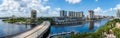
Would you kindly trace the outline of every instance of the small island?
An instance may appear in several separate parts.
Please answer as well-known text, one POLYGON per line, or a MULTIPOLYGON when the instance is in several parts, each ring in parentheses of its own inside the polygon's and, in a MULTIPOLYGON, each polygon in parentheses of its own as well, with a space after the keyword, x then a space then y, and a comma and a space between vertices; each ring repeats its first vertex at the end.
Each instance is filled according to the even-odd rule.
MULTIPOLYGON (((8 17, 2 20, 4 22, 10 23, 23 24, 30 24, 30 22, 31 18, 29 17, 17 17, 13 15, 12 17, 8 17)), ((46 18, 42 17, 38 17, 37 19, 37 23, 40 23, 44 21, 48 21, 53 22, 53 21, 52 17, 44 17, 46 18)))

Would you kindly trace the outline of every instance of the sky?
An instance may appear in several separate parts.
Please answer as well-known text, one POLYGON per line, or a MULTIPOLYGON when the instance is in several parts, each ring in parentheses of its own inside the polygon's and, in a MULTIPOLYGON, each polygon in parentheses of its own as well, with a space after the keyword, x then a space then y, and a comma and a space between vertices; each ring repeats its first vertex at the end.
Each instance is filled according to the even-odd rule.
POLYGON ((84 15, 88 15, 88 10, 94 10, 95 14, 96 15, 111 16, 116 16, 116 12, 118 12, 116 10, 120 8, 120 0, 0 0, 0 17, 6 17, 14 15, 20 17, 29 17, 31 13, 30 13, 32 9, 37 10, 37 15, 38 17, 42 17, 45 16, 46 17, 59 16, 59 10, 74 11, 83 11, 84 13, 84 15))

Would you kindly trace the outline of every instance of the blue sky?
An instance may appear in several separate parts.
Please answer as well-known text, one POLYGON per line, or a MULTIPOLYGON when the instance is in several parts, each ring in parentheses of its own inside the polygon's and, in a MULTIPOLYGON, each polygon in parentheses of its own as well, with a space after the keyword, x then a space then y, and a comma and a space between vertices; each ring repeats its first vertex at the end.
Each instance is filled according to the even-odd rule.
POLYGON ((94 10, 96 15, 103 15, 108 16, 106 15, 112 16, 116 16, 116 9, 120 8, 120 0, 0 0, 0 15, 1 17, 14 15, 19 16, 30 16, 30 11, 33 9, 37 10, 38 14, 38 16, 59 16, 59 10, 74 11, 83 11, 85 15, 88 15, 88 10, 94 10))
MULTIPOLYGON (((84 14, 87 14, 88 10, 94 10, 94 9, 97 9, 99 7, 101 8, 101 10, 105 11, 105 10, 109 10, 110 8, 115 8, 117 4, 117 5, 120 4, 120 0, 98 0, 97 2, 96 0, 81 0, 79 3, 75 3, 75 4, 67 2, 65 0, 51 0, 48 2, 49 4, 47 4, 54 8, 54 7, 58 7, 64 10, 68 10, 69 11, 69 10, 73 10, 73 11, 84 11, 84 14)), ((102 12, 101 13, 96 13, 96 14, 101 14, 102 15, 103 14, 103 15, 112 15, 115 16, 116 13, 116 11, 110 11, 110 12, 107 12, 104 14, 102 12), (102 14, 101 14, 102 13, 102 14)))

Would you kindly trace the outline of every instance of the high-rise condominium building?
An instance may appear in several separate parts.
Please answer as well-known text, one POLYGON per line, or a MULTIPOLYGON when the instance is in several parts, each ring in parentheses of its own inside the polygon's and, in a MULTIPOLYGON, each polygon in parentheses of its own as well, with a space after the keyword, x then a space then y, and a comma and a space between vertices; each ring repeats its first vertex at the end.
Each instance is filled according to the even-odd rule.
POLYGON ((89 12, 88 18, 90 19, 88 20, 93 20, 94 16, 94 11, 92 10, 87 11, 89 12))
POLYGON ((37 14, 36 16, 36 10, 32 10, 31 13, 31 24, 35 24, 36 22, 36 18, 37 14))
POLYGON ((67 17, 67 11, 64 10, 60 10, 60 17, 67 17))
POLYGON ((117 18, 120 18, 120 9, 117 9, 117 18))
POLYGON ((83 15, 84 17, 83 12, 81 12, 69 11, 69 17, 83 17, 83 15))

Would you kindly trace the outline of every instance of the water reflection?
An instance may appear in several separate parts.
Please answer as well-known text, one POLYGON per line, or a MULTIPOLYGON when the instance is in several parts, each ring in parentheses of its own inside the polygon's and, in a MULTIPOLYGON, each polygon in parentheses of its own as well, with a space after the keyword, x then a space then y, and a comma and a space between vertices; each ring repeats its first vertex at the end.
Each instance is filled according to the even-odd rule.
POLYGON ((66 32, 70 31, 83 32, 93 32, 94 31, 101 26, 102 26, 108 21, 110 20, 108 19, 101 19, 103 20, 92 21, 86 22, 80 25, 75 25, 77 24, 73 25, 51 25, 50 32, 52 34, 57 33, 64 32, 68 31, 66 32))
POLYGON ((91 30, 94 28, 94 21, 89 21, 88 20, 89 24, 88 26, 90 27, 88 27, 90 31, 91 30))
POLYGON ((25 31, 32 28, 31 27, 30 25, 19 24, 15 24, 2 22, 2 19, 0 19, 0 37, 1 37, 14 34, 19 33, 25 31))
POLYGON ((30 25, 32 29, 34 27, 37 25, 35 24, 32 24, 30 25))

